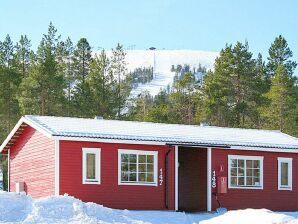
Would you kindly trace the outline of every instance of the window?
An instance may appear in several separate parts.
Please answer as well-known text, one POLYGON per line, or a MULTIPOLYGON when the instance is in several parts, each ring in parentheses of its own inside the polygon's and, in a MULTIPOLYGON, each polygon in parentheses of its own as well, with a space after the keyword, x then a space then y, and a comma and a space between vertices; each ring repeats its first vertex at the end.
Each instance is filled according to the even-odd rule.
POLYGON ((233 155, 229 155, 228 157, 229 183, 229 188, 236 188, 257 189, 263 189, 263 157, 253 156, 245 156, 233 155))
POLYGON ((82 149, 83 157, 83 180, 83 184, 100 184, 100 155, 101 149, 99 148, 84 148, 82 149))
POLYGON ((292 190, 292 158, 278 158, 278 190, 292 190))
POLYGON ((129 150, 119 149, 118 154, 118 185, 150 185, 157 186, 157 156, 158 152, 156 151, 129 150))

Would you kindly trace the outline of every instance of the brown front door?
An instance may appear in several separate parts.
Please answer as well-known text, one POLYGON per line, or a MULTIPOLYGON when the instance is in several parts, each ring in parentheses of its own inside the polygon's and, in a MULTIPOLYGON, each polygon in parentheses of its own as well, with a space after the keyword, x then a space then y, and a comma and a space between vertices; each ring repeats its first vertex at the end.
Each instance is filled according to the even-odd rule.
POLYGON ((193 148, 179 147, 178 161, 179 163, 179 187, 179 195, 178 204, 179 210, 184 211, 206 211, 206 199, 207 189, 206 185, 207 171, 207 150, 199 148, 193 148))

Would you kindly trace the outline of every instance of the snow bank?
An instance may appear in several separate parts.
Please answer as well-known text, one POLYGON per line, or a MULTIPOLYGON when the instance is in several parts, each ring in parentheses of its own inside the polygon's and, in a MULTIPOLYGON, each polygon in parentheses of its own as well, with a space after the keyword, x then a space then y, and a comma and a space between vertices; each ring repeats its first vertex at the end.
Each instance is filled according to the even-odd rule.
POLYGON ((220 216, 207 220, 200 222, 200 224, 289 224, 287 223, 297 224, 298 222, 294 217, 283 214, 275 213, 270 211, 266 209, 246 209, 244 210, 238 210, 226 212, 226 213, 220 216))
POLYGON ((26 224, 49 223, 82 223, 91 224, 95 223, 104 224, 189 224, 298 224, 298 219, 294 218, 298 216, 298 212, 287 213, 288 215, 280 213, 274 213, 268 210, 263 209, 257 210, 250 209, 234 211, 230 211, 222 215, 207 213, 192 213, 188 214, 181 212, 159 211, 133 211, 112 209, 93 203, 85 203, 72 197, 66 195, 62 196, 54 196, 36 200, 24 194, 9 193, 0 191, 0 223, 22 223, 26 224))

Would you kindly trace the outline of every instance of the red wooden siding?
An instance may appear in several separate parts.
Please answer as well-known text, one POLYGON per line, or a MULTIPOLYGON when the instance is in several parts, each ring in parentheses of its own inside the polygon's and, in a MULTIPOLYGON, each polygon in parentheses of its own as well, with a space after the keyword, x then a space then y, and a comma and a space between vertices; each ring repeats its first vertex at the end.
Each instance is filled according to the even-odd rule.
MULTIPOLYGON (((218 176, 228 176, 228 155, 264 156, 263 165, 263 189, 228 189, 228 193, 219 195, 219 199, 223 207, 230 209, 259 208, 265 208, 276 211, 297 211, 298 209, 298 154, 294 153, 282 153, 241 150, 215 149, 212 149, 212 171, 215 170, 218 176), (292 191, 285 191, 287 190, 279 191, 278 188, 278 157, 294 158, 292 164, 293 168, 292 191), (224 165, 224 171, 220 173, 219 169, 220 165, 224 165)), ((212 195, 212 206, 213 210, 217 208, 217 203, 212 195)))
MULTIPOLYGON (((108 207, 126 209, 156 209, 160 210, 165 209, 165 155, 169 148, 168 146, 139 145, 83 142, 69 141, 60 141, 60 194, 66 193, 82 200, 98 203, 108 207), (136 149, 143 150, 158 151, 158 177, 160 174, 160 170, 162 167, 164 180, 162 186, 136 186, 118 185, 118 149, 136 149), (82 147, 101 148, 101 185, 91 184, 82 184, 82 147)), ((169 188, 169 209, 174 209, 174 149, 173 147, 169 155, 169 174, 168 178, 169 188)))
POLYGON ((55 187, 54 185, 55 181, 55 154, 54 141, 48 138, 39 132, 29 126, 24 129, 22 134, 17 141, 10 151, 10 191, 15 191, 15 183, 19 181, 25 182, 25 192, 35 198, 46 197, 44 196, 54 195, 55 187))

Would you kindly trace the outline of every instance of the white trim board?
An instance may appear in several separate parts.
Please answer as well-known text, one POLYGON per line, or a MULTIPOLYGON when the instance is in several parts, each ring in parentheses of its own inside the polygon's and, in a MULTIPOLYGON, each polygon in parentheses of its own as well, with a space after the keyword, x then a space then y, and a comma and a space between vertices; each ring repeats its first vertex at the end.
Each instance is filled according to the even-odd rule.
POLYGON ((273 148, 257 147, 241 146, 231 146, 231 147, 224 150, 236 150, 253 151, 259 151, 272 152, 276 152, 293 153, 298 153, 298 149, 287 149, 273 148))
POLYGON ((101 148, 82 148, 82 184, 101 184, 101 148), (87 174, 86 176, 87 168, 87 160, 86 162, 87 157, 85 156, 88 154, 94 154, 95 156, 95 179, 87 179, 87 174))
MULTIPOLYGON (((255 156, 237 155, 228 155, 228 188, 231 189, 256 189, 263 190, 264 187, 263 180, 264 173, 263 164, 264 157, 262 156, 255 156), (231 161, 232 159, 249 160, 256 160, 260 161, 260 186, 232 186, 231 183, 231 161)), ((244 162, 244 181, 246 177, 245 172, 246 174, 246 162, 244 162)))
POLYGON ((57 139, 65 141, 75 141, 92 142, 107 143, 126 144, 134 144, 139 145, 137 144, 146 145, 157 145, 162 146, 166 145, 166 142, 148 141, 127 140, 115 139, 94 138, 84 137, 73 137, 53 136, 54 139, 57 139))
POLYGON ((60 195, 60 144, 59 140, 55 140, 55 194, 56 196, 60 195))
POLYGON ((291 158, 279 157, 277 158, 278 162, 278 190, 285 190, 292 191, 292 161, 293 159, 291 158), (288 185, 286 186, 282 186, 281 183, 281 163, 288 163, 288 185))
POLYGON ((7 157, 8 161, 8 187, 7 185, 8 189, 8 192, 10 192, 10 149, 8 149, 8 159, 7 157))
MULTIPOLYGON (((151 186, 158 186, 158 151, 152 151, 132 149, 118 149, 118 185, 132 185, 151 186), (154 161, 154 166, 153 170, 154 174, 154 181, 153 183, 143 182, 122 182, 121 179, 121 154, 127 154, 146 155, 153 155, 154 161)), ((136 172, 138 176, 138 161, 136 166, 137 170, 136 172)))
POLYGON ((207 149, 207 212, 211 212, 212 210, 212 182, 211 184, 212 178, 212 149, 213 148, 209 147, 207 149))
POLYGON ((178 158, 179 154, 179 147, 177 146, 175 146, 175 211, 178 211, 179 209, 179 156, 178 158))

